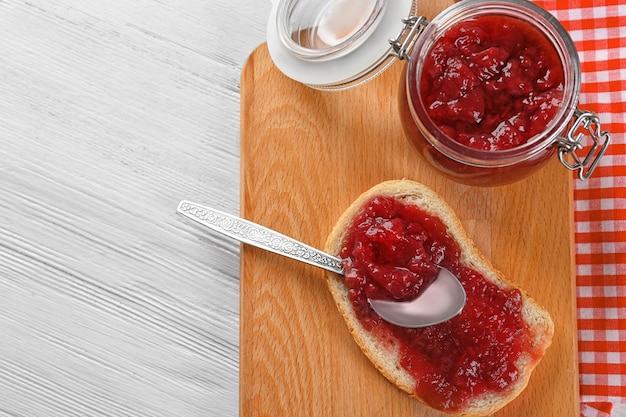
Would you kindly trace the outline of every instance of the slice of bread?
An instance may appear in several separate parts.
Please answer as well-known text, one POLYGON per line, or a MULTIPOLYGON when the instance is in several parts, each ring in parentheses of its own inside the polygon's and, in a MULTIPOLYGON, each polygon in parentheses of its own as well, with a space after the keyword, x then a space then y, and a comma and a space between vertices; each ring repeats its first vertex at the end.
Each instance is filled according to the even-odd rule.
MULTIPOLYGON (((436 216, 446 224, 449 235, 458 243, 461 250, 460 264, 474 270, 501 288, 516 288, 504 278, 478 250, 463 228, 457 216, 448 204, 436 193, 424 185, 408 180, 384 182, 370 189, 356 199, 340 218, 328 237, 325 247, 326 252, 333 255, 340 255, 345 236, 353 221, 362 211, 364 206, 375 196, 388 196, 410 205, 416 205, 423 211, 436 216)), ((538 363, 551 343, 554 327, 550 314, 520 289, 522 296, 522 316, 529 330, 530 340, 530 350, 522 354, 516 363, 520 377, 502 392, 487 392, 472 399, 460 409, 443 411, 462 416, 487 416, 502 408, 521 393, 528 384, 531 373, 538 363)), ((342 276, 328 272, 327 277, 328 286, 341 313, 344 317, 350 331, 358 345, 375 366, 384 376, 401 389, 428 405, 428 400, 420 398, 416 391, 416 382, 413 376, 401 366, 398 344, 385 338, 382 340, 367 330, 356 316, 342 276)))

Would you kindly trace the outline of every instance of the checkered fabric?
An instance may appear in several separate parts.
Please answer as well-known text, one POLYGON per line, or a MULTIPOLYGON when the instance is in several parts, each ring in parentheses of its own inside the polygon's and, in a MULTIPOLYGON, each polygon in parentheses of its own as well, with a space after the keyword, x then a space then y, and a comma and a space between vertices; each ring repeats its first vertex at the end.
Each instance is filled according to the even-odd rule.
POLYGON ((578 334, 581 405, 581 415, 587 417, 609 417, 613 404, 626 402, 626 137, 626 0, 534 0, 537 4, 554 14, 569 32, 579 52, 583 77, 579 108, 595 112, 599 115, 603 129, 612 132, 612 143, 592 179, 585 181, 575 180, 574 192, 575 242, 577 273, 578 334))

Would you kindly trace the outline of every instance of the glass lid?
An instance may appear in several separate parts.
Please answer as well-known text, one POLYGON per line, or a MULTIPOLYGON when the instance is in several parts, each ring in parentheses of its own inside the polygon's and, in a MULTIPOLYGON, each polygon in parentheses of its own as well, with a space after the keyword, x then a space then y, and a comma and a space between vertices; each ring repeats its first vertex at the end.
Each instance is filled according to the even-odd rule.
POLYGON ((387 4, 387 0, 332 0, 312 2, 297 0, 287 0, 279 2, 276 22, 280 38, 284 45, 300 58, 313 60, 324 59, 330 59, 334 56, 348 53, 358 47, 380 23, 380 17, 387 4))
POLYGON ((384 70, 395 58, 389 40, 398 35, 402 27, 402 20, 412 15, 416 8, 413 0, 273 0, 274 4, 270 15, 267 33, 267 42, 271 57, 278 68, 290 78, 318 89, 344 89, 366 82, 384 70))

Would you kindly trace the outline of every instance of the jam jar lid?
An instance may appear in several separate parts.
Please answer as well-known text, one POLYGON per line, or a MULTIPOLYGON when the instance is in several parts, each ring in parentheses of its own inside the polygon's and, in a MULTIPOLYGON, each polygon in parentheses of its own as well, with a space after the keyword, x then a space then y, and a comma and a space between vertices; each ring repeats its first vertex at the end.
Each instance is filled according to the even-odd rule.
POLYGON ((415 0, 273 0, 273 6, 270 13, 267 31, 267 44, 273 62, 285 75, 297 81, 317 89, 338 90, 349 88, 366 82, 378 75, 388 67, 396 58, 389 40, 397 35, 403 19, 413 15, 417 7, 415 0))

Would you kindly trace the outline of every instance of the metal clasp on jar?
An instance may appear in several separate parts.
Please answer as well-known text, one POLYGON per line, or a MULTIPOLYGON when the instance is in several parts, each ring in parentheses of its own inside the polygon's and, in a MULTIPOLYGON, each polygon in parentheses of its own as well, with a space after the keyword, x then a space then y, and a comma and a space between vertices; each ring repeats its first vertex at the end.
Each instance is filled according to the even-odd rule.
POLYGON ((394 52, 400 60, 408 59, 413 45, 424 28, 429 22, 422 16, 412 16, 407 18, 402 19, 403 27, 397 37, 388 39, 394 52))
POLYGON ((557 145, 559 159, 564 166, 573 171, 578 170, 578 176, 581 180, 585 180, 589 179, 609 145, 611 138, 610 132, 602 131, 600 121, 598 117, 595 113, 587 111, 582 111, 577 108, 574 114, 575 118, 574 122, 568 131, 566 137, 559 137, 557 145), (575 152, 584 148, 583 143, 584 137, 590 137, 592 141, 591 145, 585 157, 581 159, 575 152))

